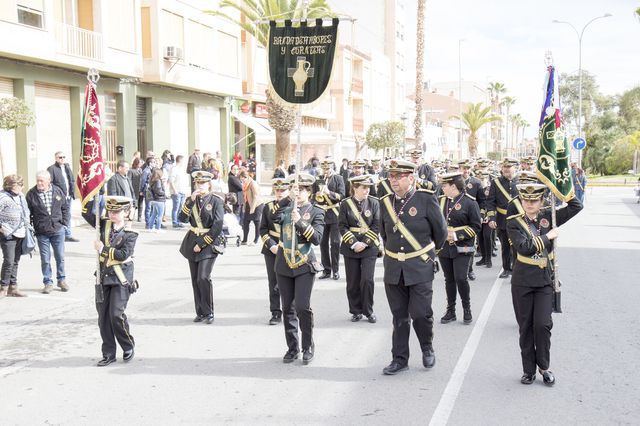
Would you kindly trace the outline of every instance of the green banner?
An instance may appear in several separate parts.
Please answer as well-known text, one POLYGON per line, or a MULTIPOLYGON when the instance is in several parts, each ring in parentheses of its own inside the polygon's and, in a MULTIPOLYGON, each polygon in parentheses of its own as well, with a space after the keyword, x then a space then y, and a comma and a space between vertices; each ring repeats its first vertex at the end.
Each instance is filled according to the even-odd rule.
POLYGON ((539 179, 544 183, 552 190, 556 197, 565 202, 574 197, 574 192, 573 183, 570 165, 570 146, 562 126, 556 128, 556 122, 555 109, 549 108, 549 112, 554 112, 545 116, 539 131, 539 149, 536 173, 539 179))
POLYGON ((322 19, 317 19, 314 26, 308 26, 306 21, 301 22, 301 26, 293 27, 291 21, 285 21, 284 27, 278 27, 273 20, 270 25, 269 44, 269 70, 271 87, 278 97, 286 102, 294 104, 306 104, 314 102, 323 94, 329 85, 337 41, 337 31, 339 20, 334 18, 330 26, 324 26, 322 19))

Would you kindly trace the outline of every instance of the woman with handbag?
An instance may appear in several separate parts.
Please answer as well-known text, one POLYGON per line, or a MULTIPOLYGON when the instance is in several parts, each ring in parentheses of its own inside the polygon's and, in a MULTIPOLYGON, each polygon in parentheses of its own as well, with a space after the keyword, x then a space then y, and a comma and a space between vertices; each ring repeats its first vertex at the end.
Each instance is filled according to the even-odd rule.
POLYGON ((180 253, 188 260, 194 297, 196 316, 193 321, 210 324, 214 322, 213 288, 211 278, 212 270, 218 255, 222 253, 224 242, 220 242, 224 218, 224 201, 211 191, 211 181, 214 175, 205 171, 194 171, 192 175, 195 187, 190 197, 187 197, 177 219, 183 223, 189 223, 191 227, 185 236, 180 248, 180 253))
POLYGON ((341 202, 339 212, 338 225, 342 241, 340 251, 344 258, 346 277, 346 291, 352 322, 359 322, 365 315, 369 323, 376 323, 377 319, 373 311, 374 293, 374 275, 376 262, 381 246, 379 238, 380 222, 380 209, 378 200, 374 197, 369 196, 369 192, 374 183, 370 175, 360 175, 349 178, 351 196, 341 202))
MULTIPOLYGON (((546 385, 551 386, 555 384, 555 377, 549 369, 550 361, 550 343, 552 326, 553 276, 553 241, 558 235, 558 228, 552 228, 552 209, 542 209, 544 203, 543 198, 547 188, 544 184, 528 183, 516 185, 524 212, 507 217, 507 233, 516 254, 511 281, 512 302, 519 329, 519 340, 523 370, 521 384, 532 384, 536 377, 536 365, 546 385)), ((556 226, 564 224, 582 210, 583 206, 576 196, 568 201, 566 206, 556 210, 556 226)))
POLYGON ((440 322, 445 324, 456 320, 456 297, 459 292, 463 308, 463 324, 469 324, 473 321, 470 304, 470 288, 468 278, 468 268, 475 252, 475 240, 481 229, 481 218, 478 203, 465 192, 464 179, 461 172, 451 172, 441 176, 441 187, 444 195, 440 197, 440 207, 447 223, 448 229, 448 239, 438 251, 438 258, 445 277, 445 286, 447 298, 447 309, 440 322))
POLYGON ((307 174, 289 176, 290 195, 278 202, 278 209, 274 215, 273 221, 280 225, 281 232, 275 263, 276 280, 280 291, 282 306, 283 322, 288 349, 283 358, 283 363, 292 363, 299 355, 298 320, 300 324, 302 338, 303 364, 309 364, 314 359, 315 347, 313 339, 313 314, 310 304, 310 300, 316 273, 323 269, 316 259, 312 246, 320 243, 324 228, 324 211, 309 202, 315 177, 307 174))
POLYGON ((5 177, 3 181, 3 189, 0 193, 0 245, 3 255, 3 261, 0 276, 0 298, 8 297, 26 297, 26 295, 18 290, 17 277, 19 260, 23 252, 22 248, 24 239, 29 231, 28 219, 30 215, 26 200, 22 193, 24 182, 21 176, 13 174, 5 177))

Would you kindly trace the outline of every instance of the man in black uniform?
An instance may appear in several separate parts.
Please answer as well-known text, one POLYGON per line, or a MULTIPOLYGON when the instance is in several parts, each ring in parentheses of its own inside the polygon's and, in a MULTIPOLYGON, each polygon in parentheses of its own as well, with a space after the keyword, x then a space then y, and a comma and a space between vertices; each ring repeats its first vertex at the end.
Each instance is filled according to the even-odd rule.
MULTIPOLYGON (((365 171, 366 164, 365 160, 361 159, 356 159, 350 163, 352 168, 352 172, 349 176, 347 180, 345 180, 345 198, 351 196, 351 187, 349 179, 353 177, 356 177, 365 175, 365 171)), ((375 186, 371 186, 369 195, 375 197, 376 197, 376 193, 375 186)))
MULTIPOLYGON (((123 351, 123 358, 126 363, 133 359, 135 343, 131 333, 125 310, 130 296, 137 288, 137 284, 134 280, 134 266, 132 258, 138 236, 137 232, 125 228, 125 217, 128 215, 133 199, 120 196, 105 196, 105 205, 109 219, 100 218, 99 222, 100 230, 100 240, 94 242, 94 247, 100 255, 100 269, 99 274, 101 285, 96 291, 102 291, 103 298, 96 297, 96 306, 98 313, 98 323, 102 340, 102 353, 103 357, 96 365, 100 367, 106 366, 116 361, 116 339, 123 351)), ((94 201, 90 201, 83 209, 82 216, 91 226, 96 227, 94 201)))
POLYGON ((416 180, 420 188, 431 190, 435 190, 437 186, 437 180, 434 169, 427 163, 423 163, 422 158, 423 152, 419 149, 413 149, 408 152, 410 157, 410 161, 415 164, 417 169, 416 171, 417 175, 416 180))
POLYGON ((275 196, 275 200, 268 202, 263 210, 259 231, 263 245, 261 252, 264 256, 267 271, 270 305, 270 309, 272 316, 268 324, 275 325, 281 322, 282 312, 280 306, 280 294, 277 282, 274 266, 280 238, 280 225, 274 222, 274 216, 278 208, 278 203, 284 198, 288 196, 289 184, 285 179, 280 178, 272 179, 272 186, 275 196))
POLYGON ((194 297, 196 316, 193 321, 211 324, 214 320, 214 314, 213 291, 211 277, 212 269, 223 244, 220 240, 222 231, 224 211, 223 200, 211 192, 210 183, 214 175, 205 171, 197 171, 192 173, 192 177, 195 183, 195 189, 185 202, 179 214, 178 220, 183 223, 190 223, 191 227, 185 236, 179 252, 188 260, 194 297))
MULTIPOLYGON (((482 182, 476 177, 471 175, 471 170, 473 166, 470 160, 463 160, 458 163, 460 171, 464 180, 465 192, 475 200, 478 205, 480 211, 484 210, 486 197, 482 186, 482 182)), ((468 279, 473 281, 477 278, 473 270, 473 261, 469 261, 469 266, 468 279)), ((479 230, 476 239, 477 247, 482 248, 482 241, 481 230, 479 230)))
POLYGON ((319 279, 325 279, 331 277, 335 280, 339 280, 339 258, 340 236, 338 225, 339 203, 345 196, 345 184, 342 177, 333 171, 334 163, 329 157, 321 162, 321 167, 323 171, 323 175, 314 182, 313 189, 313 196, 314 204, 325 212, 324 219, 325 226, 320 246, 321 250, 321 260, 325 270, 319 279))
POLYGON ((486 209, 490 228, 497 229, 497 234, 501 244, 502 264, 503 272, 498 276, 501 278, 506 278, 510 276, 512 272, 512 261, 511 250, 506 228, 507 209, 510 201, 518 195, 516 184, 518 183, 515 173, 515 167, 518 163, 516 159, 505 158, 502 163, 502 175, 492 180, 490 190, 486 202, 486 209))
POLYGON ((447 237, 447 229, 444 219, 432 190, 422 189, 415 190, 416 180, 414 173, 417 166, 413 163, 401 159, 388 161, 389 180, 393 193, 381 198, 381 234, 385 243, 384 272, 385 291, 393 317, 392 362, 382 370, 384 374, 393 375, 408 368, 410 327, 412 321, 423 355, 423 364, 427 369, 435 365, 435 355, 432 344, 433 336, 432 283, 434 275, 435 248, 443 246, 447 237))
POLYGON ((535 166, 537 159, 535 156, 526 156, 521 158, 520 163, 520 171, 531 172, 535 172, 535 166))

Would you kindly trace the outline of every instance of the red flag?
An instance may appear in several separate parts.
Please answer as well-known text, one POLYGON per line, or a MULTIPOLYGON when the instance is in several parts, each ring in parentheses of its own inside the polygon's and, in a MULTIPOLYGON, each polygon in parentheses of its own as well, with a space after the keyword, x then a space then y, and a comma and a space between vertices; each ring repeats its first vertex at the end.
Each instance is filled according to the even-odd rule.
POLYGON ((100 112, 95 83, 88 81, 86 88, 85 99, 85 112, 83 121, 80 163, 79 171, 76 182, 81 196, 81 203, 83 208, 91 198, 98 193, 105 182, 105 171, 102 153, 100 112))

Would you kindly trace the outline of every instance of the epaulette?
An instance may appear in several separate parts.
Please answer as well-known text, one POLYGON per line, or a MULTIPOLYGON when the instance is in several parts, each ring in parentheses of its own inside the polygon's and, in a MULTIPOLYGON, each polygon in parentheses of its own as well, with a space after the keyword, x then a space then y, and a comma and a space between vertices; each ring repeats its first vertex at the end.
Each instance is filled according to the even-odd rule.
POLYGON ((416 192, 424 192, 434 195, 436 191, 422 188, 420 188, 416 190, 418 191, 416 192))
POLYGON ((465 192, 465 195, 474 201, 476 201, 476 198, 465 192))

